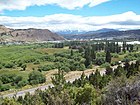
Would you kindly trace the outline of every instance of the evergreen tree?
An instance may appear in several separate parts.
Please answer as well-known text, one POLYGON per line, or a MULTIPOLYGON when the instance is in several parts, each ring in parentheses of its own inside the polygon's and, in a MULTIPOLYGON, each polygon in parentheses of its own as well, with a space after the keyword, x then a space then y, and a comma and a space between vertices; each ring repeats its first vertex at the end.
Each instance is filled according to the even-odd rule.
POLYGON ((73 50, 71 48, 71 56, 75 55, 74 54, 73 50))
POLYGON ((92 46, 91 55, 92 60, 95 59, 96 59, 96 55, 94 46, 92 46))
POLYGON ((132 45, 130 45, 130 52, 134 52, 133 51, 134 46, 132 45))
POLYGON ((123 48, 122 49, 125 54, 126 50, 126 42, 123 42, 123 47, 122 45, 123 48))
POLYGON ((111 63, 111 55, 109 50, 107 50, 106 55, 106 62, 111 63))
POLYGON ((66 82, 64 77, 64 73, 63 70, 58 69, 58 73, 53 77, 52 78, 52 83, 56 86, 60 86, 64 85, 65 81, 66 82))
POLYGON ((91 51, 90 46, 88 46, 85 51, 85 64, 86 68, 90 65, 92 61, 91 62, 91 57, 90 54, 91 56, 91 51))
POLYGON ((121 52, 119 50, 119 46, 117 41, 116 48, 116 53, 117 53, 121 52))

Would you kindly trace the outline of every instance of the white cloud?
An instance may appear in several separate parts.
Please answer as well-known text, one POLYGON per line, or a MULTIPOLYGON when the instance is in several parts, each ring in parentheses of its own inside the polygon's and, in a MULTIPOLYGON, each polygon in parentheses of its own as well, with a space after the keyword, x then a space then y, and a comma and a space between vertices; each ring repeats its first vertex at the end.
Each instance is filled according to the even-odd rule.
POLYGON ((0 11, 7 10, 25 10, 27 7, 37 5, 37 6, 46 5, 57 5, 63 8, 66 8, 72 10, 70 9, 81 8, 84 6, 87 5, 90 7, 92 7, 100 4, 105 2, 112 1, 110 0, 0 0, 0 11))
POLYGON ((53 31, 69 30, 73 30, 88 31, 95 30, 103 28, 107 28, 122 29, 140 29, 140 15, 136 15, 136 14, 130 11, 122 14, 113 15, 109 16, 97 16, 85 17, 77 15, 65 14, 59 14, 49 15, 42 17, 14 17, 4 16, 0 16, 0 24, 4 25, 8 27, 15 28, 36 28, 45 29, 49 29, 53 31))

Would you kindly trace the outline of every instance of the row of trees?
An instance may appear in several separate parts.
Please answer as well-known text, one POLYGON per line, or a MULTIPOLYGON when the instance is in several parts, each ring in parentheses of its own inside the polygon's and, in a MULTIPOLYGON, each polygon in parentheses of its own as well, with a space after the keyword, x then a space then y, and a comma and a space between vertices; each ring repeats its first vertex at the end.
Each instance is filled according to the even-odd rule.
MULTIPOLYGON (((85 50, 84 58, 85 58, 85 65, 87 68, 90 68, 90 66, 92 65, 92 63, 99 64, 99 66, 101 61, 100 61, 101 60, 96 57, 95 47, 93 46, 92 47, 89 46, 85 50)), ((109 48, 106 52, 106 53, 105 52, 106 56, 105 56, 105 62, 111 63, 111 54, 109 48)), ((103 61, 103 60, 102 60, 103 61)), ((104 63, 104 62, 103 62, 104 63)), ((102 64, 102 63, 101 64, 102 64)))
MULTIPOLYGON (((123 51, 124 52, 129 51, 130 52, 134 51, 134 45, 128 44, 127 45, 125 41, 121 43, 123 44, 121 45, 119 45, 119 43, 114 41, 108 42, 110 41, 105 41, 103 42, 97 42, 93 43, 89 42, 71 42, 69 47, 72 48, 76 48, 74 49, 78 48, 77 49, 81 47, 85 48, 85 46, 94 46, 94 51, 103 51, 104 50, 105 51, 110 50, 111 53, 119 53, 123 51)), ((136 50, 138 50, 137 48, 136 50)))

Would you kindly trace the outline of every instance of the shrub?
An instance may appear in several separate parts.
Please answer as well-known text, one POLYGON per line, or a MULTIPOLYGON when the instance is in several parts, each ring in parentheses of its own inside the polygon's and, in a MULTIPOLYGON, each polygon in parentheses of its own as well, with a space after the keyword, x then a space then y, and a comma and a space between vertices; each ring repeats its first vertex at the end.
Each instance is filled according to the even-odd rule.
POLYGON ((0 69, 2 69, 2 65, 0 63, 0 69))
POLYGON ((11 62, 9 62, 5 64, 4 67, 7 68, 13 68, 14 66, 15 65, 11 62))
POLYGON ((38 68, 39 71, 46 71, 50 70, 55 69, 55 66, 51 64, 48 65, 40 66, 38 68))
POLYGON ((105 55, 105 52, 98 52, 97 55, 97 57, 105 57, 106 53, 105 55))
POLYGON ((22 80, 22 76, 17 76, 15 77, 13 82, 15 83, 13 84, 18 84, 20 80, 21 81, 22 80))
POLYGON ((103 68, 110 67, 110 64, 106 62, 107 63, 101 64, 103 65, 99 66, 103 68))
POLYGON ((36 64, 40 64, 40 62, 41 61, 37 60, 33 63, 36 64))
POLYGON ((66 72, 69 72, 70 70, 70 68, 66 66, 62 66, 60 69, 66 72))
POLYGON ((15 75, 13 74, 4 74, 0 76, 0 79, 4 84, 9 83, 14 81, 14 79, 15 75))
POLYGON ((102 57, 98 57, 97 59, 96 57, 95 64, 100 65, 104 64, 105 63, 105 59, 102 57))
POLYGON ((20 67, 24 64, 23 63, 20 59, 17 63, 17 66, 20 67))
POLYGON ((0 88, 3 84, 3 83, 0 79, 0 88))
POLYGON ((36 71, 32 71, 29 75, 29 80, 28 80, 31 85, 42 83, 44 83, 46 81, 46 77, 40 72, 35 70, 36 71))
POLYGON ((7 85, 3 85, 0 87, 0 91, 5 91, 10 89, 10 85, 6 84, 7 85))
POLYGON ((80 64, 79 66, 79 70, 82 71, 86 69, 85 65, 84 64, 80 64))
POLYGON ((18 82, 18 87, 22 87, 27 85, 28 83, 28 81, 24 80, 18 82))
POLYGON ((114 58, 118 58, 120 56, 118 54, 114 53, 113 53, 110 55, 114 58))

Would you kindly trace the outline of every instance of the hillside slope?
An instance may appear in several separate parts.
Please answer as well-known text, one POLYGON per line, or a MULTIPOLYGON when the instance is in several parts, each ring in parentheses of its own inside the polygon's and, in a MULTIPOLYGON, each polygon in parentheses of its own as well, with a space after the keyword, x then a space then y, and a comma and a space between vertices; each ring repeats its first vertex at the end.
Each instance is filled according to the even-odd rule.
POLYGON ((32 28, 28 29, 13 29, 7 28, 4 26, 0 25, 0 41, 20 41, 31 42, 29 41, 34 42, 49 41, 64 40, 64 38, 63 37, 58 35, 54 33, 53 33, 47 29, 36 29, 32 28))

